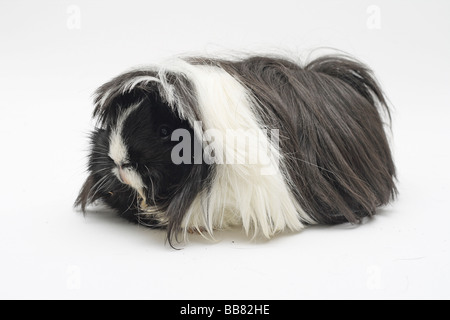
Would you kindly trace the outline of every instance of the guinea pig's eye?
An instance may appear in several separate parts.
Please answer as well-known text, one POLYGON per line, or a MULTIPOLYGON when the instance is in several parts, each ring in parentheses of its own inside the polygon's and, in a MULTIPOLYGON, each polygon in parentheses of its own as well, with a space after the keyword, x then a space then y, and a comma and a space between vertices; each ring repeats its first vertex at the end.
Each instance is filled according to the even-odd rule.
POLYGON ((166 140, 169 138, 172 132, 171 128, 167 125, 163 124, 158 129, 158 133, 161 139, 166 140))

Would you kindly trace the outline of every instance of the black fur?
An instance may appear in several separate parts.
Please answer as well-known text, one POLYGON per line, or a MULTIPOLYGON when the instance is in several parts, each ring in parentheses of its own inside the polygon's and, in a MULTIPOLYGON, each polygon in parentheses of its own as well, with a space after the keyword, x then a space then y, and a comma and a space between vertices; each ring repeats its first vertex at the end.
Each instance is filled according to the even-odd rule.
MULTIPOLYGON (((109 111, 102 114, 100 124, 102 125, 91 134, 91 149, 88 166, 89 175, 74 205, 79 206, 85 211, 87 204, 99 200, 118 211, 120 215, 130 221, 144 224, 150 227, 164 227, 167 223, 161 224, 161 220, 153 219, 152 215, 139 215, 140 211, 137 194, 133 189, 119 181, 111 172, 116 165, 108 155, 110 133, 116 122, 120 112, 139 102, 141 106, 128 117, 124 124, 123 135, 127 145, 130 159, 125 165, 133 167, 142 176, 146 187, 147 199, 156 201, 150 204, 165 212, 168 217, 179 215, 191 203, 183 195, 188 192, 182 190, 199 190, 201 180, 207 176, 207 165, 185 164, 175 165, 171 160, 171 153, 173 146, 178 142, 170 140, 170 133, 176 129, 183 128, 192 131, 186 120, 182 120, 155 94, 146 90, 136 89, 130 93, 116 96, 109 101, 109 111), (163 126, 171 131, 162 137, 158 131, 163 126), (174 208, 175 199, 180 199, 182 204, 174 208)), ((167 219, 169 224, 175 229, 180 229, 173 223, 178 219, 167 219)))
POLYGON ((237 62, 220 61, 219 65, 239 79, 258 99, 260 116, 269 128, 280 128, 284 131, 280 143, 286 159, 285 170, 293 182, 292 189, 302 207, 316 222, 324 224, 335 224, 349 221, 355 223, 363 217, 373 215, 377 207, 386 204, 396 195, 395 178, 395 168, 381 118, 380 113, 384 108, 390 120, 390 114, 382 91, 368 67, 352 58, 341 56, 324 56, 302 67, 285 59, 262 57, 254 57, 237 62))

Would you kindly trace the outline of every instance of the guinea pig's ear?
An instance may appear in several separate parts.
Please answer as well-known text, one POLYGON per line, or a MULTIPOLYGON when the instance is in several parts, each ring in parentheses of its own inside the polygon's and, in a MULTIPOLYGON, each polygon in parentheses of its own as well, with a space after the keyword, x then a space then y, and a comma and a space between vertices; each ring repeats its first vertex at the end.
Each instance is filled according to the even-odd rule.
POLYGON ((102 128, 107 124, 116 119, 123 108, 126 108, 135 103, 145 98, 146 94, 157 91, 156 83, 159 82, 156 71, 146 70, 137 70, 121 74, 97 89, 94 95, 94 101, 95 107, 93 117, 98 119, 98 122, 102 128))

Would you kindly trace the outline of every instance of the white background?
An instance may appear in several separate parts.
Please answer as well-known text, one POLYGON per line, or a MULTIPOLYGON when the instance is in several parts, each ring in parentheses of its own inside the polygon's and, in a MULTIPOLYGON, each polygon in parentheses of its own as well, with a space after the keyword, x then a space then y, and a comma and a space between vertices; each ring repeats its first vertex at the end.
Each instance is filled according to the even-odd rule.
POLYGON ((228 0, 224 1, 46 1, 0 1, 0 180, 0 298, 187 298, 254 299, 339 298, 450 298, 449 210, 450 116, 450 1, 440 1, 261 1, 228 0), (154 63, 179 53, 210 53, 218 50, 285 51, 302 57, 315 48, 330 46, 346 51, 369 64, 375 71, 393 105, 393 149, 399 174, 400 198, 363 226, 314 227, 297 234, 286 234, 269 241, 250 241, 240 231, 221 232, 214 243, 195 237, 181 250, 176 251, 165 245, 163 232, 150 230, 130 224, 106 212, 91 213, 84 217, 71 206, 86 175, 87 135, 93 124, 91 94, 99 85, 132 66, 154 63))

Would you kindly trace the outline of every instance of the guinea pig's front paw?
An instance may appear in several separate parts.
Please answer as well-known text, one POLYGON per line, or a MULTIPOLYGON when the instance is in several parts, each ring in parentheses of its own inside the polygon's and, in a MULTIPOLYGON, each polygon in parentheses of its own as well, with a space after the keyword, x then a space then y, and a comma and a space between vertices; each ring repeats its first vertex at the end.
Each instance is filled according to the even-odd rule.
POLYGON ((189 234, 201 234, 208 233, 206 228, 204 227, 190 227, 186 229, 189 234))

